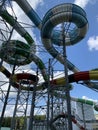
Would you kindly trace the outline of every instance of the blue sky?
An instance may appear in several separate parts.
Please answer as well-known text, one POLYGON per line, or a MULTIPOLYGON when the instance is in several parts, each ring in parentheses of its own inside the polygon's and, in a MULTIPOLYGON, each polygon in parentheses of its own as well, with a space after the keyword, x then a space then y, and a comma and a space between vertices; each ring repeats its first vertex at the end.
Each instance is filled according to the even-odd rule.
MULTIPOLYGON (((98 64, 97 60, 98 54, 98 15, 98 0, 93 0, 93 3, 92 0, 55 0, 33 0, 35 1, 28 0, 33 8, 37 13, 40 17, 42 19, 46 12, 52 7, 61 3, 74 3, 80 6, 86 11, 87 17, 89 24, 89 28, 86 36, 83 40, 76 44, 75 45, 66 47, 67 57, 67 59, 71 61, 75 66, 79 68, 79 70, 84 71, 88 71, 92 69, 98 68, 98 64)), ((36 28, 30 27, 32 28, 26 28, 34 39, 37 46, 40 45, 41 47, 39 48, 38 46, 37 54, 43 61, 45 63, 46 67, 48 67, 48 63, 50 57, 51 58, 53 57, 47 52, 46 54, 45 49, 45 48, 43 48, 43 44, 42 44, 40 35, 40 31, 36 28), (43 50, 44 49, 44 51, 41 50, 43 50), (41 51, 39 51, 40 49, 41 51)), ((82 85, 75 83, 73 83, 74 88, 71 91, 71 96, 76 97, 82 98, 82 97, 94 100, 98 100, 98 93, 82 85)), ((13 8, 19 22, 20 21, 29 24, 33 26, 34 25, 21 9, 19 7, 14 1, 13 4, 14 8, 13 8)), ((60 71, 64 70, 64 69, 63 65, 58 62, 58 61, 54 59, 52 63, 52 65, 55 71, 56 75, 60 73, 60 71)), ((36 65, 32 62, 31 64, 23 68, 27 69, 26 68, 30 70, 32 68, 36 68, 36 65)), ((23 40, 15 31, 12 39, 19 39, 23 41, 23 40)), ((9 8, 9 12, 11 12, 9 8)), ((6 65, 7 67, 9 66, 7 65, 6 65)))
MULTIPOLYGON (((69 60, 82 71, 90 70, 98 67, 97 57, 98 55, 98 32, 97 28, 98 24, 98 9, 97 11, 98 5, 98 0, 92 0, 94 1, 88 0, 65 0, 67 1, 61 0, 57 0, 56 2, 50 1, 50 2, 46 0, 37 8, 36 7, 36 12, 37 12, 39 16, 43 18, 44 15, 49 9, 50 8, 57 4, 66 2, 67 3, 73 3, 77 4, 83 8, 86 12, 88 21, 89 23, 89 28, 86 37, 81 41, 73 46, 70 46, 66 48, 67 52, 67 56, 68 60, 69 60), (52 2, 52 6, 51 4, 52 2)), ((91 99, 97 100, 98 98, 98 93, 94 91, 93 91, 86 87, 75 83, 74 85, 74 89, 71 91, 71 95, 77 97, 87 97, 91 99)), ((59 63, 55 66, 55 69, 62 68, 64 67, 59 63)), ((40 54, 43 60, 47 59, 45 55, 44 54, 40 54)))

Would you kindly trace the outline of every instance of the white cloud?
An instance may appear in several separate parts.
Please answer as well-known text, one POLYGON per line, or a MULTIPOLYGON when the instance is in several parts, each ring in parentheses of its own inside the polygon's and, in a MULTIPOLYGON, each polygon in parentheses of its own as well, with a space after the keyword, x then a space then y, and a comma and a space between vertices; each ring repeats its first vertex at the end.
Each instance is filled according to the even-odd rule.
MULTIPOLYGON (((33 27, 32 29, 33 23, 23 11, 18 5, 16 2, 13 2, 13 11, 12 9, 8 7, 7 9, 8 11, 12 16, 17 18, 17 21, 21 22, 20 25, 21 23, 22 27, 24 27, 26 31, 30 34, 32 38, 35 42, 36 46, 39 42, 34 33, 33 32, 33 27), (14 9, 14 14, 13 12, 14 9)), ((18 39, 19 40, 26 43, 28 42, 19 34, 14 30, 12 35, 11 39, 16 40, 18 39)), ((37 8, 39 4, 43 4, 43 0, 38 0, 32 1, 28 0, 28 4, 29 2, 31 6, 34 10, 37 8)), ((29 65, 24 67, 28 68, 27 69, 29 68, 30 70, 30 66, 29 65)))
POLYGON ((93 5, 96 4, 97 0, 75 0, 75 2, 74 3, 82 7, 83 8, 85 8, 88 3, 93 5))
POLYGON ((94 50, 98 50, 98 36, 93 36, 89 38, 87 42, 90 52, 91 51, 94 49, 94 50))
POLYGON ((86 96, 82 96, 82 99, 93 101, 95 104, 96 102, 97 104, 98 100, 95 100, 90 98, 86 96))
POLYGON ((11 116, 9 117, 13 116, 13 113, 15 105, 10 105, 12 106, 8 105, 5 112, 5 115, 6 117, 9 116, 7 117, 11 116))
POLYGON ((75 2, 74 3, 82 7, 83 8, 85 8, 88 3, 90 0, 75 0, 75 2))
MULTIPOLYGON (((17 21, 21 22, 21 24, 27 31, 27 33, 28 31, 30 35, 31 35, 35 42, 38 42, 36 38, 34 33, 32 31, 33 27, 33 23, 28 17, 25 13, 19 6, 16 2, 13 2, 13 10, 10 8, 7 9, 10 14, 17 18, 17 21), (14 14, 13 12, 14 9, 14 14)), ((43 4, 43 0, 36 0, 34 1, 28 0, 28 4, 29 2, 31 6, 35 11, 39 4, 41 4, 39 5, 43 4)), ((17 38, 23 41, 23 37, 22 39, 21 36, 15 32, 14 31, 13 38, 17 38)))

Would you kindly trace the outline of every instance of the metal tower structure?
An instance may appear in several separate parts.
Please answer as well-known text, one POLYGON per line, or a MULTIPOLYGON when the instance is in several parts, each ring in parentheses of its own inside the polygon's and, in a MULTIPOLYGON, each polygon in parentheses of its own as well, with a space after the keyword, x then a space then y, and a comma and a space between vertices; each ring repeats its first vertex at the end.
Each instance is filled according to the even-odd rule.
MULTIPOLYGON (((72 98, 70 95, 70 90, 72 89, 72 85, 70 83, 81 80, 83 81, 83 85, 87 86, 92 87, 96 86, 96 84, 89 82, 87 78, 87 73, 83 72, 79 72, 80 70, 69 61, 67 59, 67 50, 66 46, 77 43, 85 36, 88 26, 88 22, 86 17, 86 13, 79 7, 75 5, 70 3, 57 5, 54 7, 49 9, 42 20, 40 18, 30 5, 27 0, 16 0, 14 1, 25 13, 35 25, 36 27, 42 34, 38 36, 41 38, 43 44, 41 45, 36 44, 31 35, 26 28, 32 29, 33 25, 29 25, 28 23, 23 23, 19 22, 17 16, 14 11, 13 7, 10 0, 0 0, 0 24, 3 26, 0 26, 0 59, 1 57, 0 66, 0 102, 2 105, 0 111, 1 115, 0 122, 0 128, 1 130, 3 119, 7 113, 7 107, 11 107, 10 108, 12 112, 11 117, 12 117, 11 124, 11 130, 56 130, 60 129, 65 130, 73 130, 73 124, 75 124, 77 130, 86 130, 87 126, 87 120, 84 116, 88 116, 86 111, 87 105, 93 107, 93 105, 97 111, 98 107, 95 102, 80 99, 72 98), (13 40, 14 34, 19 34, 23 41, 17 40, 13 40), (45 57, 46 52, 47 54, 46 61, 41 60, 41 56, 45 57), (55 75, 58 71, 63 73, 57 77, 55 75), (74 73, 69 76, 68 72, 70 70, 74 73), (73 102, 78 104, 77 111, 75 108, 77 104, 73 105, 73 102), (59 63, 62 69, 56 67, 59 63), (11 13, 7 7, 7 5, 10 7, 11 13), (77 113, 81 115, 81 120, 77 113), (78 102, 83 105, 79 106, 78 102), (54 44, 52 46, 51 40, 54 44), (75 22, 76 26, 73 24, 75 22), (48 55, 47 51, 50 53, 48 55), (82 77, 84 74, 86 76, 82 77)), ((90 73, 91 77, 95 76, 96 71, 90 73)), ((92 110, 90 108, 90 113, 92 110)), ((96 77, 93 78, 96 79, 96 77)))

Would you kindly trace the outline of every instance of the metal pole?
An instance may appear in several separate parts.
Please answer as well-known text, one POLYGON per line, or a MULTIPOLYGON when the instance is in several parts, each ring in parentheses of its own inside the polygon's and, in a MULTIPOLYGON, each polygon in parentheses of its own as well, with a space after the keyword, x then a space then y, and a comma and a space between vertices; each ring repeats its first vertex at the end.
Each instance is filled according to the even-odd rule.
POLYGON ((34 113, 35 103, 36 91, 35 87, 37 86, 34 86, 34 91, 33 89, 32 96, 31 107, 30 114, 29 125, 28 130, 32 130, 34 118, 34 113))
MULTIPOLYGON (((26 121, 26 116, 28 103, 29 93, 29 89, 26 93, 25 91, 25 95, 21 88, 21 80, 19 86, 19 87, 17 91, 18 91, 17 94, 15 106, 12 120, 11 125, 11 130, 15 130, 20 128, 22 130, 26 130, 27 128, 27 127, 26 124, 27 126, 26 121), (19 125, 18 126, 18 121, 19 123, 20 124, 19 119, 21 119, 16 117, 18 117, 18 113, 16 112, 19 112, 19 106, 21 107, 22 106, 23 107, 23 111, 20 111, 22 113, 24 110, 24 114, 23 112, 24 116, 24 117, 22 121, 22 125, 19 125), (22 99, 24 100, 21 100, 22 99), (20 103, 22 104, 19 104, 20 103)), ((30 84, 27 86, 30 87, 30 84)), ((23 118, 23 114, 22 116, 23 118)))
POLYGON ((11 130, 15 130, 16 119, 15 118, 17 108, 19 97, 20 99, 19 93, 20 95, 21 87, 19 87, 16 100, 15 107, 12 120, 11 125, 11 130))
MULTIPOLYGON (((54 97, 52 93, 51 97, 51 118, 52 120, 54 115, 53 112, 53 106, 54 108, 53 101, 54 97)), ((52 66, 51 71, 52 71, 51 78, 53 81, 53 68, 52 66)), ((52 90, 50 91, 52 92, 52 90)))
MULTIPOLYGON (((25 125, 24 124, 22 130, 27 130, 27 115, 26 117, 27 113, 27 109, 29 101, 29 99, 30 91, 28 89, 28 92, 26 100, 26 108, 24 113, 25 117, 24 121, 25 125)), ((28 88, 30 86, 29 84, 28 88)))
POLYGON ((1 130, 2 124, 3 119, 6 107, 8 99, 11 86, 10 84, 9 84, 6 96, 5 95, 5 100, 3 108, 0 119, 0 130, 1 130))
MULTIPOLYGON (((0 119, 0 130, 1 130, 2 124, 3 119, 6 107, 9 95, 11 86, 11 81, 9 79, 9 84, 6 96, 5 95, 5 100, 2 112, 0 119)), ((10 40, 14 29, 12 27, 12 31, 11 29, 10 35, 8 39, 7 44, 8 44, 10 40)), ((14 64, 13 68, 12 75, 14 74, 16 64, 15 66, 14 64)), ((0 66, 2 66, 4 57, 3 56, 1 61, 0 66)), ((2 3, 2 7, 3 5, 5 1, 2 3)))
POLYGON ((66 52, 66 47, 65 42, 66 44, 65 37, 65 31, 64 24, 62 24, 62 30, 63 44, 63 57, 65 58, 64 69, 65 76, 66 86, 65 84, 66 93, 65 91, 66 97, 67 108, 68 118, 68 130, 72 130, 72 126, 71 113, 71 105, 70 94, 69 85, 68 76, 68 72, 67 61, 66 63, 67 59, 66 52))
MULTIPOLYGON (((31 108, 30 113, 29 125, 28 130, 33 130, 32 127, 33 127, 34 119, 34 112, 35 104, 36 92, 36 88, 37 82, 34 86, 34 88, 32 94, 31 108)), ((38 72, 37 70, 37 74, 38 76, 38 72)))
MULTIPOLYGON (((3 119, 6 108, 7 103, 10 91, 11 85, 11 81, 9 81, 9 84, 7 92, 5 99, 5 100, 2 112, 0 120, 0 130, 1 130, 2 124, 3 119)), ((12 75, 13 73, 14 75, 15 66, 14 64, 12 75)))
POLYGON ((82 103, 81 102, 82 108, 83 119, 84 125, 85 130, 86 129, 86 125, 85 118, 84 108, 84 104, 82 103))
MULTIPOLYGON (((47 130, 49 130, 49 123, 50 111, 50 85, 49 80, 50 82, 50 76, 48 76, 48 87, 47 92, 48 96, 47 107, 47 130)), ((49 59, 48 74, 50 75, 50 69, 51 59, 49 59)))

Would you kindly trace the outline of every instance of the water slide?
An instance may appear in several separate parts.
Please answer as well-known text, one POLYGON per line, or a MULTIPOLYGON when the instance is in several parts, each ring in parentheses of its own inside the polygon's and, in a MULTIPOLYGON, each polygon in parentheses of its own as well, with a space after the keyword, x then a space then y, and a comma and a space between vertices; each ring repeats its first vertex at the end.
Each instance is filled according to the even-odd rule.
MULTIPOLYGON (((68 3, 59 5, 54 7, 47 12, 42 21, 38 15, 27 1, 28 0, 14 0, 20 7, 30 19, 36 26, 41 32, 42 44, 43 42, 44 46, 49 53, 60 62, 60 63, 65 65, 65 60, 63 56, 54 48, 53 44, 61 46, 62 45, 63 45, 62 37, 62 33, 59 31, 54 30, 56 29, 52 29, 57 25, 64 22, 71 22, 75 24, 77 26, 75 27, 74 27, 73 31, 67 32, 65 32, 66 37, 65 39, 66 43, 65 44, 66 46, 73 45, 82 40, 85 36, 87 32, 88 28, 88 20, 87 20, 85 11, 80 7, 74 4, 68 3)), ((68 60, 67 61, 67 65, 69 70, 73 71, 75 74, 75 72, 79 72, 80 70, 68 60)), ((88 87, 92 87, 92 85, 95 86, 93 85, 97 86, 94 82, 90 83, 90 81, 84 81, 83 84, 88 87)))
MULTIPOLYGON (((33 84, 33 85, 38 82, 38 77, 34 75, 28 73, 23 73, 22 75, 21 73, 15 74, 12 76, 11 73, 6 68, 2 66, 0 67, 0 70, 7 78, 10 78, 12 82, 13 87, 17 88, 18 89, 19 88, 19 81, 22 80, 22 83, 23 81, 25 82, 23 84, 29 84, 32 85, 33 84), (28 82, 29 81, 29 82, 28 82)), ((91 101, 92 100, 80 99, 80 98, 71 97, 71 99, 73 101, 79 102, 84 104, 88 104, 88 105, 94 106, 94 108, 95 110, 98 111, 98 103, 94 101, 91 101)), ((61 78, 59 79, 57 79, 51 82, 51 84, 54 84, 55 83, 57 85, 59 84, 59 85, 62 85, 63 82, 65 84, 65 80, 64 80, 64 77, 61 78)), ((55 91, 52 94, 57 97, 66 99, 66 95, 64 95, 55 91)), ((98 80, 98 71, 95 76, 95 73, 92 74, 91 72, 87 72, 90 73, 90 76, 89 76, 91 78, 92 77, 92 79, 95 79, 98 80)), ((22 84, 21 87, 22 90, 30 90, 30 91, 33 91, 33 87, 25 87, 25 85, 23 86, 22 84)), ((76 80, 77 81, 78 81, 77 78, 75 78, 75 76, 76 74, 68 76, 71 77, 72 80, 69 82, 76 80), (72 78, 73 76, 74 78, 72 78)), ((84 77, 84 78, 81 78, 81 80, 85 78, 86 80, 87 78, 84 77, 84 74, 83 75, 81 74, 81 75, 78 74, 79 75, 79 77, 84 77)), ((40 89, 43 89, 43 86, 39 87, 36 88, 36 90, 38 90, 39 91, 40 89)), ((69 79, 70 80, 70 78, 69 79)))
MULTIPOLYGON (((92 70, 90 71, 84 71, 78 72, 68 75, 69 87, 69 89, 73 89, 72 88, 70 85, 70 83, 74 83, 74 82, 78 83, 79 81, 83 81, 87 83, 88 87, 89 85, 91 89, 93 89, 98 90, 98 86, 96 82, 95 81, 95 85, 94 82, 89 82, 89 80, 93 80, 94 81, 98 80, 98 70, 92 70)), ((66 77, 64 77, 66 76, 62 77, 51 80, 50 81, 49 83, 53 90, 54 88, 54 90, 57 89, 59 86, 59 91, 61 86, 61 91, 63 86, 64 87, 66 84, 66 79, 65 81, 66 77)), ((44 82, 40 84, 37 86, 40 88, 46 89, 48 87, 48 83, 46 82, 44 82)))
POLYGON ((19 65, 23 65, 31 63, 33 61, 35 62, 38 67, 41 71, 45 81, 47 81, 48 77, 46 70, 46 69, 43 62, 42 61, 39 57, 35 55, 36 50, 36 46, 33 39, 32 38, 29 34, 19 23, 19 22, 8 13, 6 9, 0 8, 0 9, 1 14, 0 12, 1 17, 15 29, 27 42, 28 43, 24 43, 18 40, 12 40, 7 43, 3 43, 1 49, 0 54, 0 58, 2 58, 3 56, 4 61, 10 64, 15 64, 19 66, 19 65), (6 55, 5 52, 5 48, 6 50, 6 55))
MULTIPOLYGON (((57 25, 64 22, 72 22, 76 24, 76 28, 71 32, 65 32, 66 36, 65 40, 65 44, 66 46, 73 45, 82 40, 85 36, 88 29, 88 22, 86 17, 86 13, 79 7, 73 4, 63 4, 55 7, 49 10, 44 17, 42 21, 36 13, 31 7, 27 1, 23 0, 15 0, 24 11, 34 23, 41 31, 41 35, 42 41, 47 51, 55 58, 61 63, 65 65, 65 60, 63 56, 56 50, 52 44, 53 43, 60 46, 63 45, 62 36, 62 35, 59 31, 55 31, 54 28, 57 25)), ((0 12, 1 17, 15 29, 27 42, 27 43, 22 42, 18 40, 12 40, 7 43, 3 43, 1 49, 0 54, 0 58, 2 58, 3 57, 6 62, 10 64, 23 65, 28 64, 34 61, 41 71, 45 81, 49 80, 48 79, 48 76, 43 62, 42 62, 40 58, 35 55, 36 51, 36 46, 33 39, 32 38, 26 30, 19 24, 17 20, 10 15, 7 11, 2 8, 0 8, 0 12), (4 49, 8 49, 6 53, 10 56, 4 55, 4 49)), ((87 80, 98 80, 98 71, 91 71, 79 72, 80 70, 69 61, 67 59, 67 63, 69 70, 75 72, 75 73, 68 76, 69 83, 75 82, 82 81, 88 86, 95 89, 98 89, 98 88, 97 84, 91 83, 87 80)), ((25 80, 29 80, 29 83, 33 84, 34 84, 38 81, 38 77, 37 76, 25 73, 24 74, 18 73, 20 74, 15 74, 11 77, 10 71, 6 70, 2 65, 0 69, 2 73, 6 75, 6 77, 11 78, 13 82, 12 85, 17 88, 19 88, 19 80, 23 80, 24 83, 25 81, 25 84, 29 84, 25 80)), ((50 84, 58 85, 65 85, 65 77, 63 77, 50 81, 50 84)), ((58 119, 63 117, 64 118, 65 118, 69 117, 65 114, 61 114, 54 118, 56 119, 51 121, 51 126, 58 119)), ((72 116, 72 120, 81 130, 85 130, 84 129, 72 116)), ((82 102, 86 102, 83 100, 77 99, 75 98, 71 98, 72 100, 82 102)), ((86 103, 92 105, 93 103, 94 102, 89 102, 87 100, 86 103)), ((98 110, 98 106, 96 105, 94 106, 95 110, 98 110)), ((29 88, 22 86, 23 91, 24 90, 29 88)), ((41 87, 42 90, 44 84, 44 82, 41 87)), ((31 86, 30 90, 33 91, 33 89, 31 86)), ((40 88, 40 85, 36 87, 40 88)))
MULTIPOLYGON (((32 85, 36 85, 38 82, 39 78, 35 75, 28 73, 19 73, 12 75, 4 66, 0 66, 0 72, 2 72, 9 80, 10 78, 10 82, 13 87, 19 89, 20 85, 21 82, 21 88, 22 90, 33 91, 34 90, 32 86, 32 85), (29 84, 29 87, 26 85, 29 84)), ((39 88, 36 88, 36 90, 39 90, 39 88)))
MULTIPOLYGON (((18 0, 14 0, 21 8, 30 19, 36 26, 36 28, 37 26, 39 30, 40 28, 40 30, 43 34, 42 28, 43 24, 42 26, 44 20, 41 20, 40 18, 31 6, 26 0, 20 0, 22 1, 18 0)), ((65 60, 62 55, 58 53, 56 49, 51 45, 53 44, 49 45, 52 46, 48 48, 50 49, 47 48, 45 44, 47 43, 44 44, 44 45, 47 51, 49 51, 49 52, 55 59, 56 57, 58 61, 59 60, 63 65, 65 62, 65 60), (53 49, 53 53, 52 51, 53 49)), ((68 67, 71 71, 76 72, 80 70, 68 60, 67 61, 68 67)), ((62 44, 62 38, 60 33, 58 31, 59 38, 57 35, 55 30, 53 34, 52 33, 53 37, 53 39, 52 37, 53 40, 55 35, 56 37, 56 41, 54 40, 55 42, 55 44, 57 44, 56 42, 59 41, 61 41, 62 44)), ((79 32, 81 30, 80 28, 79 32)), ((59 44, 61 43, 57 43, 59 44)))
MULTIPOLYGON (((55 117, 55 118, 50 120, 50 126, 51 130, 57 130, 56 127, 57 126, 59 126, 54 124, 58 119, 62 118, 66 119, 64 118, 68 118, 68 114, 66 113, 62 113, 58 115, 55 117)), ((80 130, 87 130, 81 125, 80 124, 75 118, 72 114, 71 116, 71 119, 74 124, 76 124, 77 128, 78 126, 80 130)))
MULTIPOLYGON (((71 101, 80 102, 80 103, 89 105, 93 106, 96 111, 98 111, 98 102, 86 99, 77 98, 73 97, 70 97, 71 101)), ((50 93, 56 97, 66 99, 66 95, 64 94, 62 94, 58 92, 54 91, 53 93, 50 93)))
MULTIPOLYGON (((69 84, 70 83, 82 81, 91 80, 98 80, 98 70, 90 70, 92 71, 87 71, 79 72, 72 74, 68 75, 69 84)), ((24 75, 27 75, 24 73, 22 73, 21 76, 17 77, 18 74, 11 75, 11 74, 5 67, 1 66, 0 69, 0 70, 6 77, 11 79, 13 82, 16 88, 19 88, 19 80, 24 80, 24 75)), ((54 79, 50 81, 50 86, 54 88, 52 89, 54 89, 60 86, 64 86, 66 85, 65 78, 66 77, 59 77, 61 78, 54 79)), ((46 89, 48 85, 47 86, 47 82, 43 82, 45 83, 42 83, 36 86, 38 87, 36 88, 37 90, 46 89)), ((98 89, 98 86, 93 84, 92 84, 91 88, 96 89, 98 89)), ((27 86, 26 89, 24 86, 20 87, 24 90, 28 90, 27 86)), ((27 76, 27 80, 32 80, 31 79, 31 78, 29 79, 27 76)), ((32 86, 30 89, 31 90, 33 90, 32 86)), ((25 79, 26 81, 26 78, 25 79)), ((33 78, 32 79, 33 81, 33 78)))
MULTIPOLYGON (((95 81, 98 80, 98 71, 93 70, 91 71, 85 71, 79 72, 72 74, 68 75, 68 79, 69 83, 73 83, 76 82, 76 83, 80 81, 95 80, 95 81)), ((54 90, 59 88, 60 91, 60 87, 64 87, 66 85, 66 81, 65 78, 67 77, 59 77, 61 78, 54 79, 49 82, 51 83, 49 83, 51 88, 54 89, 54 90)), ((47 89, 48 85, 47 82, 44 82, 36 86, 37 87, 36 90, 38 90, 38 91, 42 89, 45 90, 43 89, 47 89)), ((18 81, 22 79, 18 79, 16 78, 15 80, 14 76, 14 74, 11 78, 13 82, 17 82, 18 81)), ((92 84, 91 89, 97 89, 98 91, 98 85, 96 85, 92 84)), ((23 87, 22 87, 22 89, 28 89, 23 87)), ((15 78, 17 75, 16 73, 16 75, 15 78)))
MULTIPOLYGON (((32 38, 26 30, 19 24, 17 20, 12 17, 7 11, 2 8, 1 9, 1 17, 5 19, 10 25, 14 27, 17 32, 27 41, 27 44, 22 42, 18 40, 12 40, 7 44, 8 43, 3 43, 0 53, 0 57, 4 56, 4 52, 3 54, 5 48, 7 49, 8 47, 7 54, 10 53, 11 57, 10 55, 9 59, 7 55, 5 55, 4 59, 7 63, 14 64, 16 59, 14 58, 17 58, 17 65, 22 65, 27 64, 33 61, 35 62, 40 69, 45 80, 46 82, 48 78, 44 64, 41 60, 40 58, 35 55, 36 46, 33 39, 32 38), (14 57, 13 53, 17 54, 17 57, 14 57), (25 58, 28 57, 30 58, 25 58)), ((52 26, 49 18, 51 18, 53 19, 56 14, 58 19, 59 12, 60 14, 61 12, 60 17, 62 17, 62 13, 65 14, 64 16, 69 15, 67 14, 66 13, 69 12, 67 11, 77 13, 75 15, 71 16, 72 13, 68 16, 72 17, 70 19, 71 22, 73 22, 74 17, 76 17, 77 20, 75 22, 77 25, 79 22, 78 28, 79 26, 78 31, 81 33, 75 36, 77 37, 73 36, 77 29, 74 30, 74 32, 69 32, 70 36, 75 37, 75 41, 82 39, 85 35, 87 30, 88 24, 88 22, 86 18, 86 14, 84 10, 80 8, 80 7, 73 4, 65 4, 59 5, 49 10, 44 17, 43 21, 42 21, 26 0, 20 0, 22 1, 16 0, 15 0, 24 11, 27 15, 34 23, 40 30, 42 28, 42 34, 43 36, 41 37, 44 37, 44 31, 45 31, 44 29, 48 27, 50 28, 52 26), (51 26, 46 25, 45 23, 49 23, 50 25, 51 26), (63 12, 62 12, 61 7, 63 10, 63 12), (43 27, 42 27, 42 23, 43 23, 43 27), (81 21, 83 22, 80 22, 81 21), (84 27, 81 27, 82 26, 84 27)), ((69 69, 76 73, 77 72, 79 72, 79 68, 78 70, 71 62, 67 60, 68 66, 69 69)), ((90 83, 88 80, 90 80, 88 77, 87 81, 84 81, 84 83, 88 86, 92 88, 98 89, 96 84, 94 83, 90 83)), ((48 38, 49 44, 51 47, 50 51, 53 47, 51 43, 50 44, 51 39, 49 40, 48 38)), ((55 29, 52 34, 53 36, 57 36, 57 34, 55 34, 55 29)), ((64 59, 61 55, 59 60, 64 60, 64 59)), ((58 52, 53 50, 55 49, 53 49, 52 53, 58 52)), ((46 46, 48 45, 47 42, 45 42, 46 46)), ((65 21, 66 21, 66 19, 62 19, 65 21)), ((58 21, 59 22, 64 22, 62 21, 58 21)), ((58 78, 57 83, 59 80, 58 78)), ((63 81, 62 83, 59 84, 63 84, 63 81)), ((57 38, 58 37, 54 38, 57 39, 57 38)), ((69 39, 72 40, 72 39, 73 38, 69 39)), ((58 54, 57 54, 58 56, 60 55, 58 54)), ((53 26, 51 29, 52 30, 53 26)), ((60 34, 59 31, 58 33, 60 34)), ((64 63, 63 61, 62 63, 64 63)), ((69 45, 69 42, 68 43, 69 45)), ((60 80, 61 82, 61 79, 60 80)))

